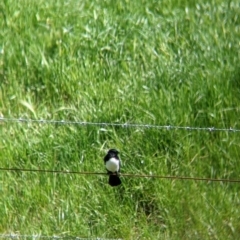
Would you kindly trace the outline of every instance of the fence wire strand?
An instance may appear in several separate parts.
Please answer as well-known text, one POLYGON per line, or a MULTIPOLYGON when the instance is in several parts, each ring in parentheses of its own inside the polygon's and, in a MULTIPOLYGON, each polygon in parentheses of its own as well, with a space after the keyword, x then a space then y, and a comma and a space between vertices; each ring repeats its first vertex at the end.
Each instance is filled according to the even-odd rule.
POLYGON ((109 126, 113 127, 134 128, 145 128, 156 129, 177 130, 186 130, 207 131, 212 132, 214 131, 235 132, 240 132, 240 129, 229 127, 231 128, 225 128, 205 127, 196 127, 186 126, 166 125, 159 125, 145 124, 125 123, 118 123, 98 122, 92 122, 78 121, 58 120, 35 119, 19 118, 10 118, 0 117, 0 121, 5 122, 9 122, 28 123, 49 124, 68 125, 91 126, 107 127, 109 126))
POLYGON ((106 238, 94 237, 83 237, 65 236, 59 236, 55 235, 51 236, 39 235, 38 234, 34 235, 24 235, 11 233, 9 234, 0 234, 0 240, 1 238, 6 239, 34 239, 32 240, 39 239, 64 239, 81 240, 123 240, 121 239, 106 238))
MULTIPOLYGON (((138 174, 124 173, 119 176, 127 177, 138 178, 153 178, 160 179, 179 180, 187 180, 198 181, 217 182, 221 182, 236 183, 240 183, 240 179, 232 179, 212 178, 197 177, 177 176, 165 176, 150 174, 138 174)), ((99 172, 85 172, 71 171, 55 170, 35 169, 12 168, 6 168, 0 167, 0 171, 17 172, 32 172, 43 173, 62 174, 69 174, 88 175, 103 175, 108 176, 108 174, 107 173, 99 172)))

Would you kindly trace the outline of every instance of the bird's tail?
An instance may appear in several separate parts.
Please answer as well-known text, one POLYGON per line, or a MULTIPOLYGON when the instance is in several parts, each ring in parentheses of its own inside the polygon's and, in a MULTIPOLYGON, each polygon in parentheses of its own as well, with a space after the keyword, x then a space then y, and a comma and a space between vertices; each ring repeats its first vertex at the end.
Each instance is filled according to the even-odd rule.
POLYGON ((109 178, 109 184, 112 186, 117 186, 121 184, 121 181, 118 175, 110 175, 109 178))

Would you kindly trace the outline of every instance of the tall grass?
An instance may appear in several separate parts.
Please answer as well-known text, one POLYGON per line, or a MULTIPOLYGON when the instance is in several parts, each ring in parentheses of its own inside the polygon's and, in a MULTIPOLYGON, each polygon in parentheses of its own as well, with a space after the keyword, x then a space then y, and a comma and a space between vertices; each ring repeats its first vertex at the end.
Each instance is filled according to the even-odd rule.
MULTIPOLYGON (((0 3, 0 113, 6 117, 17 117, 80 121, 130 123, 227 128, 240 128, 239 117, 240 76, 239 71, 240 7, 238 1, 186 1, 182 0, 158 1, 98 1, 63 1, 5 0, 0 3)), ((132 239, 236 239, 240 238, 239 184, 150 179, 122 178, 123 184, 118 188, 111 188, 107 183, 107 176, 87 176, 52 174, 0 172, 0 233, 18 232, 22 234, 64 235, 132 239)), ((0 150, 1 167, 10 167, 80 171, 104 171, 103 158, 108 148, 119 148, 123 162, 122 173, 150 173, 163 175, 218 178, 239 178, 239 132, 218 132, 109 127, 2 122, 0 126, 0 150)))

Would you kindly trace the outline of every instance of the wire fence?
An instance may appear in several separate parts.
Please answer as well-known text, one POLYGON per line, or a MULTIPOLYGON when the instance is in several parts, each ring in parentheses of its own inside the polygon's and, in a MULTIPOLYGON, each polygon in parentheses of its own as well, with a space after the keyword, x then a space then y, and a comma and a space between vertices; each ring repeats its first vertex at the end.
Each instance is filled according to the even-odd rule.
MULTIPOLYGON (((0 117, 0 122, 9 122, 41 124, 62 125, 94 126, 103 127, 111 127, 134 128, 139 128, 163 130, 176 130, 199 131, 205 131, 212 132, 216 131, 238 133, 240 132, 240 129, 234 128, 197 127, 185 126, 159 125, 144 124, 126 123, 118 123, 96 122, 75 121, 59 120, 34 119, 18 118, 8 118, 0 117)), ((122 173, 121 176, 131 178, 150 178, 171 180, 202 181, 208 182, 229 183, 240 183, 240 179, 230 179, 198 177, 176 176, 165 176, 150 174, 142 174, 122 173)), ((26 239, 26 240, 30 239, 34 240, 41 239, 50 239, 89 240, 122 240, 120 239, 96 237, 88 237, 66 236, 60 236, 56 235, 50 236, 35 234, 37 235, 24 235, 11 233, 9 234, 0 234, 0 239, 26 239)), ((103 175, 107 176, 107 173, 97 172, 87 172, 69 171, 57 170, 37 169, 9 168, 1 167, 0 171, 13 172, 24 172, 44 174, 74 174, 90 176, 91 175, 103 175)))
MULTIPOLYGON (((199 181, 218 182, 238 183, 240 183, 240 179, 228 179, 212 178, 196 177, 176 176, 165 176, 149 174, 137 174, 125 173, 127 174, 122 174, 120 175, 124 177, 141 178, 153 178, 160 179, 179 180, 186 180, 199 181)), ((0 171, 17 172, 30 172, 58 174, 69 174, 88 175, 108 175, 110 174, 99 172, 87 172, 67 171, 53 170, 37 169, 33 169, 13 168, 0 168, 0 171)))
MULTIPOLYGON (((179 126, 163 125, 140 124, 126 123, 114 123, 92 122, 77 121, 55 120, 37 119, 15 118, 6 118, 0 116, 0 122, 9 122, 26 123, 49 124, 71 125, 88 126, 86 125, 95 126, 106 127, 110 126, 114 127, 133 128, 151 128, 155 129, 180 130, 187 130, 208 131, 210 132, 215 131, 219 131, 232 132, 236 133, 240 132, 240 129, 230 128, 200 127, 179 126)), ((240 183, 240 179, 226 179, 198 177, 176 176, 163 176, 151 174, 137 174, 128 173, 120 175, 124 177, 143 178, 169 179, 174 180, 187 180, 200 181, 223 182, 236 183, 240 183)), ((50 173, 63 174, 68 174, 91 175, 106 175, 106 173, 96 172, 87 172, 65 171, 52 170, 36 169, 28 169, 12 168, 8 168, 0 167, 0 171, 9 171, 14 172, 18 171, 27 172, 50 173)))
POLYGON ((41 239, 60 239, 81 240, 123 240, 121 239, 108 238, 92 237, 85 237, 67 236, 59 236, 55 235, 51 236, 37 235, 39 234, 33 235, 24 235, 11 233, 9 234, 0 234, 0 240, 1 238, 4 239, 26 239, 26 240, 30 239, 34 240, 41 239))
POLYGON ((172 125, 158 125, 146 124, 124 123, 118 123, 96 122, 75 121, 61 120, 55 120, 37 119, 15 118, 10 118, 0 117, 0 122, 8 122, 29 123, 48 124, 69 125, 88 126, 111 127, 133 128, 159 129, 174 130, 202 131, 214 132, 212 131, 230 132, 239 133, 240 129, 230 127, 228 128, 203 127, 180 126, 172 125))

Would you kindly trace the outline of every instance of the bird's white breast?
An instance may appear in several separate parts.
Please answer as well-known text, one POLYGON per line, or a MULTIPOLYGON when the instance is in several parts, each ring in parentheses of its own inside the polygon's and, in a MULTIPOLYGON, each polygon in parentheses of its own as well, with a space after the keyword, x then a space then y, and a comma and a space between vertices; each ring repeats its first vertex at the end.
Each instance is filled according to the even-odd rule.
POLYGON ((110 158, 106 163, 106 166, 107 170, 112 171, 110 172, 115 172, 119 171, 119 160, 118 160, 114 158, 110 158))

